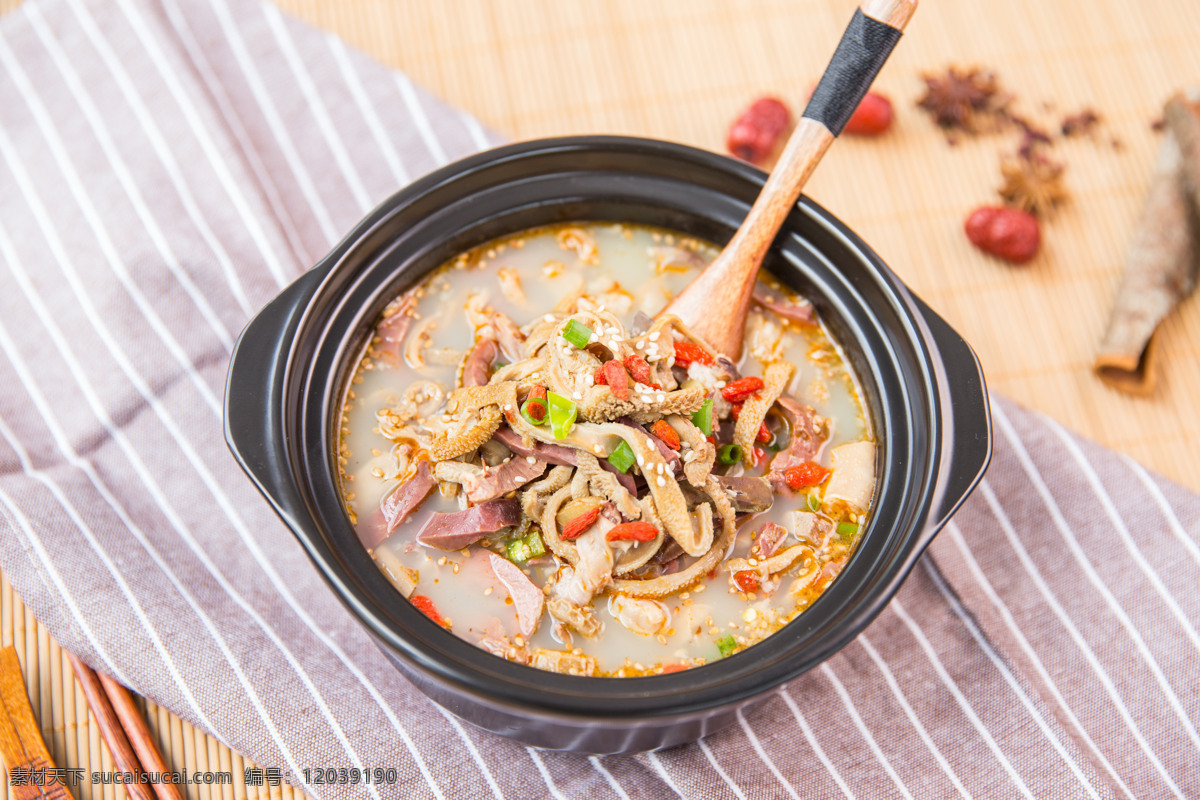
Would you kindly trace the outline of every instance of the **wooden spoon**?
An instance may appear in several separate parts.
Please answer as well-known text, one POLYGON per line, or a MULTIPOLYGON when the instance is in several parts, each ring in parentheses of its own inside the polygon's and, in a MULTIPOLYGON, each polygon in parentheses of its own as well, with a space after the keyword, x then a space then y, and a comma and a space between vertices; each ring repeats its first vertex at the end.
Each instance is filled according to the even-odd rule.
POLYGON ((747 313, 758 270, 783 221, 796 204, 802 189, 821 158, 850 118, 899 39, 901 32, 915 12, 918 0, 865 0, 856 12, 777 163, 741 226, 719 256, 660 313, 676 315, 694 332, 720 352, 736 360, 740 354, 747 313))

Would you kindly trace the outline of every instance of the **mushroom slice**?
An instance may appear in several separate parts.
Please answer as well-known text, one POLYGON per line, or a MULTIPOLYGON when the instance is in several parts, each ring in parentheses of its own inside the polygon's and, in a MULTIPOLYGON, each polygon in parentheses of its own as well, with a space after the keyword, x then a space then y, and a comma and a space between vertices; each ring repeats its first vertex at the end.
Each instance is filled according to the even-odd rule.
POLYGON ((670 623, 671 615, 667 607, 657 600, 630 597, 619 593, 611 594, 608 601, 608 612, 629 631, 645 636, 652 636, 660 632, 670 623))

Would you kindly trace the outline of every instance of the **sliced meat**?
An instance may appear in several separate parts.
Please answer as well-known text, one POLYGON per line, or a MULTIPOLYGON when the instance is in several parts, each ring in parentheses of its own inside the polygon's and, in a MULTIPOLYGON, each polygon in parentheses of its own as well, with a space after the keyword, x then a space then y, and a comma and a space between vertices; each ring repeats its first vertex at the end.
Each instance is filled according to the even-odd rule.
POLYGON ((489 557, 493 572, 506 588, 513 603, 522 635, 528 638, 536 631, 543 611, 545 597, 541 589, 518 567, 506 559, 491 553, 489 557))
POLYGON ((818 424, 816 411, 785 394, 778 397, 776 401, 788 422, 791 435, 791 439, 787 447, 775 455, 770 464, 769 474, 772 484, 778 488, 784 486, 782 471, 809 461, 815 461, 828 435, 828 429, 824 423, 818 424))
MULTIPOLYGON (((725 491, 735 512, 740 513, 757 513, 768 510, 773 503, 774 496, 771 483, 766 477, 732 476, 715 476, 717 481, 725 491)), ((685 484, 681 484, 689 504, 704 502, 708 498, 704 493, 685 484)))
POLYGON ((498 466, 489 467, 455 461, 439 462, 435 467, 435 475, 440 480, 447 480, 461 484, 467 499, 473 503, 482 503, 499 497, 530 482, 544 473, 547 463, 532 457, 515 457, 498 466))
POLYGON ((401 363, 403 356, 403 345, 414 319, 412 315, 416 305, 416 295, 412 292, 408 292, 390 303, 384 310, 382 319, 376 328, 375 335, 380 339, 375 349, 381 356, 385 356, 397 364, 401 363))
POLYGON ((488 383, 490 368, 498 353, 497 342, 489 338, 480 338, 465 358, 462 369, 461 382, 463 386, 481 386, 488 383))
POLYGON ((729 495, 730 501, 737 513, 757 513, 769 509, 773 503, 774 496, 770 482, 767 478, 742 476, 736 477, 718 476, 717 481, 729 495))
POLYGON ((425 498, 437 484, 431 473, 427 461, 422 460, 417 462, 415 474, 384 497, 380 504, 383 525, 363 526, 369 529, 363 531, 363 545, 368 548, 374 548, 402 522, 425 498))
POLYGON ((436 548, 450 551, 462 549, 476 542, 484 536, 504 528, 517 525, 521 519, 521 505, 514 497, 500 500, 494 500, 457 512, 432 514, 416 537, 418 542, 436 548))
POLYGON ((515 454, 525 457, 533 457, 550 464, 565 466, 577 466, 577 461, 574 450, 568 447, 541 442, 533 440, 527 445, 522 435, 503 424, 496 432, 493 438, 499 441, 515 454))
POLYGON ((768 559, 777 552, 780 546, 788 535, 787 529, 773 522, 766 522, 759 530, 756 535, 755 542, 758 558, 768 559))
POLYGON ((785 319, 797 322, 810 324, 815 321, 815 312, 811 302, 804 298, 794 302, 783 297, 772 294, 760 287, 755 286, 752 296, 753 302, 785 319))
POLYGON ((606 471, 612 473, 620 485, 635 498, 637 494, 637 486, 633 476, 627 473, 622 473, 605 459, 598 459, 599 466, 606 471))

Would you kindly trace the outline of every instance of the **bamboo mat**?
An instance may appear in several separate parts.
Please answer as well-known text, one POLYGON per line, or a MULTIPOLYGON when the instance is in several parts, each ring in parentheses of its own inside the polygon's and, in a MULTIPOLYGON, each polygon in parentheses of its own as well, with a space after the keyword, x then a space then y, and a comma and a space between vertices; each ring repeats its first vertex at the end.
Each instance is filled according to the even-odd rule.
MULTIPOLYGON (((1200 4, 1192 0, 1011 0, 1005 3, 926 1, 877 84, 897 105, 897 125, 881 140, 842 139, 822 164, 806 192, 858 231, 905 280, 969 340, 982 358, 991 389, 1039 410, 1193 489, 1200 489, 1200 300, 1191 297, 1160 329, 1160 386, 1152 398, 1132 399, 1100 385, 1088 368, 1103 330, 1158 142, 1150 126, 1170 92, 1200 78, 1200 4), (1103 116, 1099 137, 1058 143, 1072 200, 1045 225, 1042 256, 1025 268, 1009 268, 974 251, 962 236, 962 221, 972 207, 995 201, 1000 152, 1015 148, 1015 136, 986 137, 950 145, 913 106, 922 89, 920 73, 953 64, 992 67, 1017 98, 1016 109, 1050 128, 1065 114, 1090 106, 1103 116)), ((728 124, 755 96, 775 93, 796 108, 822 69, 855 4, 850 0, 486 0, 398 3, 388 0, 275 0, 280 7, 337 34, 514 139, 596 132, 651 136, 721 151, 728 124)), ((113 768, 61 651, 0 577, 0 646, 15 642, 45 738, 58 765, 100 770, 113 768)), ((231 771, 233 786, 188 788, 192 798, 301 797, 290 789, 246 786, 242 777, 251 764, 160 707, 144 706, 167 760, 175 769, 231 771)), ((121 798, 123 790, 84 784, 75 793, 81 798, 121 798)), ((16 6, 19 0, 0 0, 0 13, 16 6)))

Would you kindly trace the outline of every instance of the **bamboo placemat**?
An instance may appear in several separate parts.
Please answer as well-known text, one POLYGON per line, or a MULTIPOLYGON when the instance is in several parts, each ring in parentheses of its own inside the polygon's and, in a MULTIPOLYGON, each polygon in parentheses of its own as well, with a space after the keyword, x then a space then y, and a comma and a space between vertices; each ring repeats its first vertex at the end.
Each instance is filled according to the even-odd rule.
MULTIPOLYGON (((1194 489, 1200 490, 1200 302, 1192 297, 1159 329, 1159 389, 1151 398, 1130 399, 1098 383, 1088 368, 1108 313, 1158 142, 1150 126, 1166 97, 1181 85, 1200 83, 1200 5, 1192 0, 1080 0, 940 3, 927 0, 877 84, 897 104, 897 125, 885 138, 869 141, 845 138, 830 152, 807 192, 858 231, 904 279, 970 341, 981 357, 992 389, 1040 411, 1194 489), (913 105, 922 88, 919 74, 954 64, 990 67, 1017 97, 1017 109, 1048 125, 1087 105, 1103 115, 1099 138, 1059 143, 1072 200, 1045 225, 1043 255, 1026 268, 1009 268, 974 251, 962 236, 962 220, 973 206, 995 201, 1000 151, 1014 148, 1014 136, 962 140, 952 148, 913 105)), ((651 136, 721 151, 727 125, 754 97, 776 94, 797 108, 826 61, 853 7, 853 0, 654 0, 502 0, 399 4, 389 0, 274 0, 283 8, 345 39, 514 139, 596 132, 651 136)), ((92 771, 113 769, 62 653, 0 576, 0 646, 15 642, 44 735, 58 764, 92 771)), ((233 786, 188 788, 192 798, 299 797, 292 789, 245 786, 244 770, 254 766, 165 710, 144 704, 167 761, 176 769, 230 771, 233 786)), ((123 798, 122 789, 84 784, 75 793, 82 798, 123 798)), ((0 12, 16 6, 19 0, 0 0, 0 12)))

